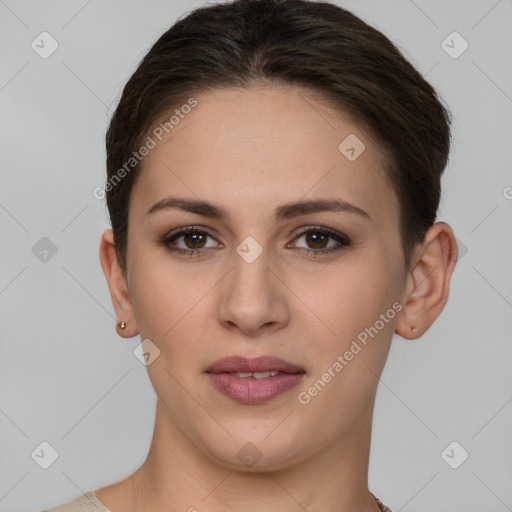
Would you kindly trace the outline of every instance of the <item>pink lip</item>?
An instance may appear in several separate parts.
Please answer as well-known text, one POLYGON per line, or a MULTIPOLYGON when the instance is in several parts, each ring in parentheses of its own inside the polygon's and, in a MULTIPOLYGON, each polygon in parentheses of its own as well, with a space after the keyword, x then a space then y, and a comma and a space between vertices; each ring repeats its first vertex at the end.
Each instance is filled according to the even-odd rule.
POLYGON ((250 405, 263 403, 274 398, 299 384, 305 378, 305 370, 298 366, 273 356, 261 356, 257 358, 250 359, 240 356, 232 356, 218 360, 205 370, 210 380, 217 390, 232 399, 241 403, 250 405), (262 379, 236 377, 232 372, 265 372, 268 371, 280 371, 278 375, 262 379))
POLYGON ((230 356, 216 361, 205 370, 208 373, 246 372, 254 372, 279 371, 289 373, 305 372, 304 368, 298 366, 284 360, 271 356, 266 355, 251 359, 241 356, 230 356))

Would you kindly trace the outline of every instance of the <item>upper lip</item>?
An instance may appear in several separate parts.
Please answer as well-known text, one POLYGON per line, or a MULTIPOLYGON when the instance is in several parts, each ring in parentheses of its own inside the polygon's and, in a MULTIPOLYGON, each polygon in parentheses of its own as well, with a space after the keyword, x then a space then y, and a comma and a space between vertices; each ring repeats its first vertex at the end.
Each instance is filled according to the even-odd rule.
POLYGON ((255 358, 248 358, 236 355, 219 359, 208 367, 204 372, 211 373, 256 372, 277 371, 289 373, 297 373, 306 371, 303 368, 287 361, 269 355, 265 355, 255 358))

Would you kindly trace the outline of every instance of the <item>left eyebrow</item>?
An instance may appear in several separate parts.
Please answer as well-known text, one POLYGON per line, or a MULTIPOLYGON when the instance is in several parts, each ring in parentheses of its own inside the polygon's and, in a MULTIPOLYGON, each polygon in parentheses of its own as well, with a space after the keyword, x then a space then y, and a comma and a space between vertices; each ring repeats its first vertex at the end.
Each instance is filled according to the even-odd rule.
MULTIPOLYGON (((371 221, 371 218, 367 212, 362 209, 343 200, 337 199, 321 199, 317 200, 309 200, 283 204, 275 209, 274 214, 276 221, 293 218, 301 215, 323 211, 346 212, 357 214, 366 219, 371 221)), ((223 220, 229 216, 227 210, 220 206, 206 201, 201 200, 173 197, 169 197, 155 203, 145 214, 150 214, 163 210, 176 208, 193 213, 204 216, 223 220)))
POLYGON ((324 211, 343 212, 355 213, 371 221, 371 219, 368 213, 362 209, 343 200, 337 199, 322 199, 318 200, 301 201, 293 203, 287 203, 275 209, 275 217, 277 221, 284 219, 289 219, 300 215, 324 211))

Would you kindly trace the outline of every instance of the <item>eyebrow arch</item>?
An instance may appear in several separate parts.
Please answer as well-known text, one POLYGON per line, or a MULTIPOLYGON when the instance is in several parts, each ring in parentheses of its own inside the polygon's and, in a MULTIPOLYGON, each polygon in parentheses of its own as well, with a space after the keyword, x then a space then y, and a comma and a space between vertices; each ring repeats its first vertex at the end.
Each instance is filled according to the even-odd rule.
MULTIPOLYGON (((371 221, 371 218, 367 212, 358 207, 340 199, 320 199, 316 200, 307 200, 283 204, 276 209, 274 214, 276 221, 293 218, 305 214, 326 211, 355 213, 366 219, 371 221)), ((147 211, 147 215, 164 210, 176 208, 193 213, 222 220, 228 217, 228 212, 222 207, 206 201, 192 199, 173 197, 171 196, 157 202, 147 211)))

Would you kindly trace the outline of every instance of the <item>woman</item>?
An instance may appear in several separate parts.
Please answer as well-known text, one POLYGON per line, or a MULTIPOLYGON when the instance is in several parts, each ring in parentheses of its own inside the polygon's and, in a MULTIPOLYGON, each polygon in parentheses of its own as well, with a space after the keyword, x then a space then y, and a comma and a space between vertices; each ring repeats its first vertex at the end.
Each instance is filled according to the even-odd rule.
POLYGON ((442 174, 447 162, 450 141, 449 116, 433 89, 385 36, 335 4, 302 0, 239 0, 197 9, 170 28, 149 51, 125 87, 106 136, 108 180, 105 189, 112 226, 101 238, 100 257, 118 320, 117 333, 126 338, 141 335, 148 374, 158 398, 153 438, 146 461, 128 478, 83 495, 52 511, 264 511, 373 512, 390 510, 367 488, 373 405, 394 332, 408 340, 420 337, 444 309, 458 252, 451 226, 436 220, 442 174))

